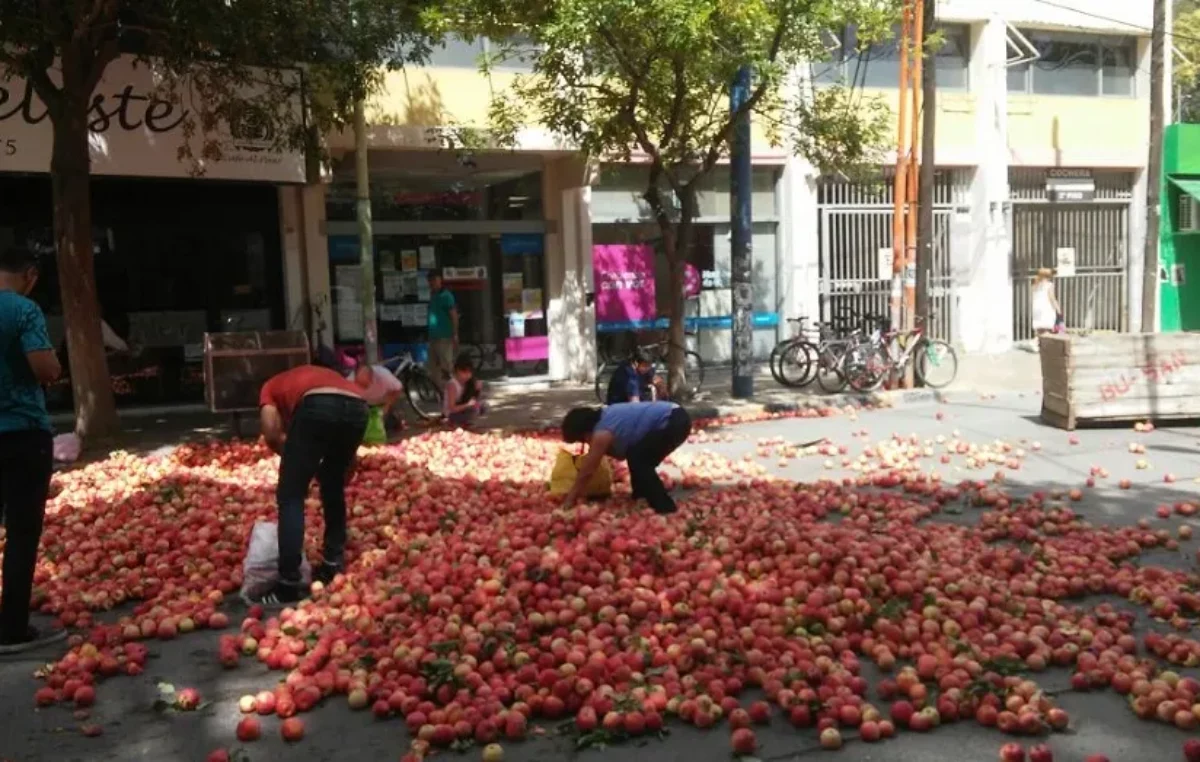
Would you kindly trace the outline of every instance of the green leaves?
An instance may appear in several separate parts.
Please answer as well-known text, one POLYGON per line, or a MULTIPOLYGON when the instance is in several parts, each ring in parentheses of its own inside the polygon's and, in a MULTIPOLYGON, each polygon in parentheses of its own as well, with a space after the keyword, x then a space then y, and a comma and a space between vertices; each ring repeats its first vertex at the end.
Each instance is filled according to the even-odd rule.
POLYGON ((840 170, 879 158, 889 115, 885 106, 844 88, 800 87, 793 75, 805 61, 828 59, 829 32, 849 24, 857 24, 860 39, 868 41, 888 35, 899 14, 896 0, 535 0, 498 3, 487 0, 450 0, 461 30, 523 45, 525 59, 532 62, 532 73, 518 77, 511 87, 496 94, 489 117, 494 140, 512 145, 523 126, 538 123, 588 155, 618 161, 645 156, 658 168, 664 187, 676 191, 713 167, 727 152, 733 121, 729 106, 729 85, 740 66, 751 65, 755 78, 749 108, 777 145, 787 145, 825 170, 840 170))

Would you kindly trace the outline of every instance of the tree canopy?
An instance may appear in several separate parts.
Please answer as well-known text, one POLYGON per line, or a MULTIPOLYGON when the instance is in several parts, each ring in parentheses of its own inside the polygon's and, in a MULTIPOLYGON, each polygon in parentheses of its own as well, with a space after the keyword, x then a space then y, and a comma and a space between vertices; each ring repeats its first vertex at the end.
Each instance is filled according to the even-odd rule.
POLYGON ((660 167, 669 183, 683 185, 697 173, 704 173, 727 154, 734 116, 730 111, 729 86, 742 65, 753 69, 754 83, 746 106, 777 141, 825 168, 842 168, 870 157, 882 134, 885 109, 840 85, 813 87, 799 74, 808 63, 830 57, 830 31, 856 24, 862 44, 889 34, 897 12, 896 3, 872 0, 520 0, 474 17, 513 32, 505 55, 519 54, 531 60, 533 72, 499 95, 493 106, 493 126, 504 136, 523 123, 540 123, 593 157, 626 161, 638 153, 660 167))
POLYGON ((533 72, 517 78, 511 88, 496 94, 491 110, 493 138, 501 142, 513 139, 524 125, 540 124, 594 160, 643 162, 649 167, 644 201, 661 232, 660 248, 668 261, 671 388, 683 389, 683 262, 692 244, 700 183, 729 152, 735 122, 749 111, 776 144, 784 145, 825 171, 844 169, 882 158, 880 148, 890 114, 884 105, 840 84, 814 86, 806 75, 809 62, 829 59, 835 30, 854 24, 861 46, 890 34, 899 12, 894 0, 514 0, 500 4, 481 0, 458 0, 458 16, 469 21, 467 28, 507 42, 497 55, 518 55, 530 62, 533 72), (730 87, 742 66, 754 72, 749 97, 735 110, 731 110, 730 87))
POLYGON ((92 256, 89 135, 95 118, 92 98, 108 67, 121 56, 132 56, 154 72, 157 98, 173 102, 188 98, 178 155, 201 174, 207 162, 218 160, 234 136, 282 147, 317 149, 321 130, 346 122, 354 103, 379 82, 381 69, 423 58, 428 51, 422 17, 431 2, 417 0, 0 0, 0 79, 23 77, 46 107, 54 133, 50 167, 54 214, 54 235, 76 413, 76 431, 83 436, 107 436, 119 427, 100 329, 100 314, 92 256))
POLYGON ((1179 54, 1174 57, 1173 84, 1179 101, 1176 105, 1180 120, 1187 122, 1200 122, 1200 0, 1176 0, 1174 8, 1173 36, 1167 41, 1179 54))

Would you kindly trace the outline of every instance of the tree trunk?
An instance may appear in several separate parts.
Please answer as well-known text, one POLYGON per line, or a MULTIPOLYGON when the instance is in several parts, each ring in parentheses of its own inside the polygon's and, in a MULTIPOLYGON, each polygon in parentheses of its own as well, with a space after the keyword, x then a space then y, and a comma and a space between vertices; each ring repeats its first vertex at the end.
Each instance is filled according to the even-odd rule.
POLYGON ((55 112, 51 168, 54 227, 58 271, 76 418, 75 432, 84 440, 108 437, 120 429, 104 348, 94 266, 90 198, 90 163, 87 113, 90 95, 80 81, 74 81, 69 66, 64 66, 64 85, 60 108, 55 112))

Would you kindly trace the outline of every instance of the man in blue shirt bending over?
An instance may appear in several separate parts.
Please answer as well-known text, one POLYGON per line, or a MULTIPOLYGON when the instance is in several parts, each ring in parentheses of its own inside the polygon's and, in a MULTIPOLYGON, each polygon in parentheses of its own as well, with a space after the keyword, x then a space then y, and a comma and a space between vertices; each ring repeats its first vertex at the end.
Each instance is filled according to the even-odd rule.
POLYGON ((22 652, 65 637, 65 631, 40 631, 30 625, 30 608, 37 556, 53 465, 52 431, 42 387, 58 378, 61 368, 48 336, 45 318, 39 306, 27 297, 39 278, 34 255, 27 249, 13 247, 0 252, 0 513, 8 536, 2 571, 3 590, 0 594, 0 655, 22 652))

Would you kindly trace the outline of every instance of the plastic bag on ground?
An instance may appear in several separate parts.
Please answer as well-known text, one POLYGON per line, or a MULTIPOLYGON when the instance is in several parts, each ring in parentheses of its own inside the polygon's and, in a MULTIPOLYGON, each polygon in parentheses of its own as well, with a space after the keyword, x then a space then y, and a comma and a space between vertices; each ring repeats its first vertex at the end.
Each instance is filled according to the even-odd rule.
POLYGON ((56 436, 53 440, 53 457, 56 462, 68 463, 76 461, 79 457, 81 452, 81 439, 74 433, 69 433, 56 436))
POLYGON ((369 445, 387 444, 387 436, 385 424, 383 417, 383 412, 381 407, 371 407, 369 414, 367 426, 363 438, 363 443, 369 445))
MULTIPOLYGON (((276 522, 258 521, 252 530, 243 567, 243 582, 241 593, 243 597, 254 596, 270 590, 279 579, 278 564, 278 530, 276 522)), ((311 567, 306 557, 301 559, 301 578, 305 587, 311 583, 311 567)))

